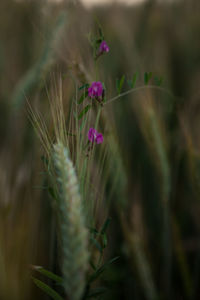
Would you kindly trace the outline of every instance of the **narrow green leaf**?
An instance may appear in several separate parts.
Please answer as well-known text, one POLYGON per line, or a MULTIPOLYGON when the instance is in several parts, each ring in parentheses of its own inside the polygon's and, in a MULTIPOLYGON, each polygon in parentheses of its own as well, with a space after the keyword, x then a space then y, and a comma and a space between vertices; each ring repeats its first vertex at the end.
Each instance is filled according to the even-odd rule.
POLYGON ((63 298, 54 290, 46 284, 39 280, 33 277, 32 276, 33 281, 36 285, 38 287, 42 290, 53 299, 56 300, 63 300, 63 298))
POLYGON ((102 41, 102 38, 97 38, 95 42, 98 46, 102 41))
POLYGON ((104 40, 104 35, 101 27, 99 25, 99 34, 102 40, 103 38, 104 40))
POLYGON ((133 75, 132 82, 132 87, 133 89, 135 85, 138 77, 138 72, 137 72, 133 75))
POLYGON ((53 280, 60 284, 64 283, 63 282, 63 281, 62 277, 59 276, 55 274, 50 271, 47 270, 40 266, 32 266, 32 268, 36 271, 40 273, 48 278, 53 280))
POLYGON ((120 87, 120 93, 121 91, 125 80, 125 76, 124 74, 120 80, 119 89, 120 87))
POLYGON ((86 90, 89 86, 89 84, 87 83, 85 84, 80 87, 79 86, 79 91, 85 88, 86 90))
POLYGON ((78 104, 81 104, 85 99, 85 97, 86 99, 88 95, 88 91, 85 91, 81 96, 78 101, 78 104))
POLYGON ((103 248, 106 248, 107 244, 107 237, 105 233, 102 235, 103 244, 103 248))
POLYGON ((116 257, 110 260, 98 269, 97 270, 97 271, 90 276, 89 283, 95 280, 103 273, 105 269, 109 266, 115 261, 119 258, 119 257, 120 256, 116 257))
POLYGON ((95 238, 91 237, 90 239, 95 246, 99 251, 101 254, 103 251, 103 250, 101 246, 97 240, 95 238))
POLYGON ((87 105, 81 112, 78 117, 79 121, 89 110, 89 108, 90 110, 92 106, 91 105, 87 105))
POLYGON ((90 265, 94 271, 96 271, 96 267, 92 261, 90 261, 90 265))
POLYGON ((98 230, 95 228, 88 227, 90 228, 87 228, 91 231, 89 232, 96 234, 96 235, 99 234, 98 230))
POLYGON ((119 90, 119 79, 116 79, 116 87, 118 93, 119 90))
POLYGON ((131 80, 127 80, 128 84, 130 88, 134 88, 134 87, 136 83, 136 81, 138 77, 138 72, 136 72, 133 76, 131 80))
POLYGON ((163 79, 162 75, 160 78, 157 76, 155 76, 154 79, 155 83, 157 86, 161 86, 161 84, 162 84, 164 79, 163 79))
POLYGON ((150 79, 151 79, 153 74, 152 73, 152 72, 147 73, 149 72, 145 72, 144 75, 144 82, 146 86, 148 84, 150 79))
POLYGON ((145 85, 148 84, 148 73, 146 71, 144 74, 144 81, 145 85))
POLYGON ((41 157, 42 162, 47 166, 49 165, 49 161, 43 154, 41 157))
POLYGON ((79 129, 81 130, 79 131, 82 131, 87 121, 87 117, 85 117, 81 124, 79 129))
MULTIPOLYGON (((56 196, 54 189, 51 187, 50 188, 49 186, 48 191, 50 195, 53 199, 57 199, 56 196)), ((34 270, 36 270, 35 267, 36 268, 42 268, 43 267, 32 266, 34 267, 34 270)), ((37 269, 37 271, 39 270, 37 269)))
POLYGON ((103 287, 99 287, 99 288, 92 289, 87 297, 88 298, 96 297, 97 296, 101 295, 107 291, 107 289, 103 287))
POLYGON ((125 80, 125 75, 123 75, 119 81, 118 78, 116 82, 118 94, 120 94, 125 80))
POLYGON ((127 82, 130 88, 132 88, 132 80, 127 80, 127 82))
POLYGON ((104 234, 106 231, 111 221, 111 218, 107 218, 102 227, 100 231, 101 234, 104 234))

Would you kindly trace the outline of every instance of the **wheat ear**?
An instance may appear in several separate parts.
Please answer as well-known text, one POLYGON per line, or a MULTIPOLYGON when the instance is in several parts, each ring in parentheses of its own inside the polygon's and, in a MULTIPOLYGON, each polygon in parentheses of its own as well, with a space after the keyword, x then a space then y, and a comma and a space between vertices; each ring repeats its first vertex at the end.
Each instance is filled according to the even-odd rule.
POLYGON ((65 290, 70 300, 80 300, 84 291, 86 283, 86 274, 88 263, 89 254, 88 253, 88 232, 85 226, 85 222, 83 212, 77 177, 72 163, 69 157, 67 148, 61 143, 59 143, 54 146, 54 154, 53 156, 57 179, 58 187, 58 199, 59 230, 61 235, 62 255, 62 268, 65 290))

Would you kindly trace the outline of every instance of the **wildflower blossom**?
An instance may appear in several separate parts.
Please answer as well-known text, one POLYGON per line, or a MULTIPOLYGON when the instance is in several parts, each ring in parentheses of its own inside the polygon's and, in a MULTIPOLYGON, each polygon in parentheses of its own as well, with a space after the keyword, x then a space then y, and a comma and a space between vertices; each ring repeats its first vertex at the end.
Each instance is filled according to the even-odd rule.
POLYGON ((101 82, 93 82, 89 88, 88 89, 88 93, 89 97, 94 98, 98 98, 102 96, 103 92, 103 86, 101 82))
POLYGON ((103 143, 103 136, 102 134, 97 132, 98 131, 93 128, 90 128, 88 132, 88 137, 89 141, 93 143, 93 142, 97 142, 95 143, 99 144, 103 143))
POLYGON ((103 135, 100 133, 98 133, 95 140, 97 144, 99 144, 103 143, 103 135))
POLYGON ((99 48, 99 52, 101 53, 106 52, 106 53, 110 51, 108 50, 110 50, 108 45, 107 45, 106 41, 102 41, 99 48))

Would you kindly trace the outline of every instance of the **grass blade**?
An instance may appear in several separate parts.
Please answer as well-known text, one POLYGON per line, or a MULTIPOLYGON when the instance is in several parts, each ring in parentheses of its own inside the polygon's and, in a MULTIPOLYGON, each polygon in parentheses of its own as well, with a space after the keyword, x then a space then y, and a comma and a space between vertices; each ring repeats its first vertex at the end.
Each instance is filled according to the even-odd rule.
POLYGON ((63 298, 54 290, 46 284, 39 280, 33 277, 33 279, 32 277, 33 281, 36 285, 38 287, 42 290, 53 299, 56 300, 63 300, 63 298))

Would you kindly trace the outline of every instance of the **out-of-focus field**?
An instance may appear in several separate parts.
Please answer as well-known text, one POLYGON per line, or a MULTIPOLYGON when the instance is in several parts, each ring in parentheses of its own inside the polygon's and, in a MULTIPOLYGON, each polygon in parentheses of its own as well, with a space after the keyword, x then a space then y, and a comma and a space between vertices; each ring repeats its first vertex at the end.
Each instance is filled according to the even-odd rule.
MULTIPOLYGON (((129 79, 136 71, 140 74, 135 87, 143 86, 144 72, 151 72, 164 78, 162 86, 163 90, 147 89, 139 90, 104 107, 105 113, 110 120, 119 152, 120 158, 116 157, 116 163, 121 164, 121 177, 123 182, 123 191, 116 185, 112 194, 109 205, 109 215, 112 219, 108 234, 108 244, 105 257, 121 256, 101 277, 101 282, 109 291, 98 299, 168 299, 199 299, 200 267, 200 4, 199 0, 179 1, 170 4, 148 1, 144 4, 131 7, 116 5, 86 10, 83 6, 67 1, 57 4, 39 0, 27 1, 1 0, 0 5, 0 300, 50 299, 31 282, 31 265, 40 265, 58 274, 60 270, 57 255, 57 242, 55 228, 55 220, 50 198, 45 188, 46 180, 42 159, 43 149, 30 121, 27 110, 27 101, 39 111, 48 124, 51 132, 50 110, 48 97, 55 97, 58 80, 62 80, 62 89, 66 118, 69 114, 70 102, 76 92, 76 88, 86 82, 94 82, 95 72, 91 49, 87 37, 90 31, 94 31, 96 17, 102 26, 110 52, 101 58, 99 76, 106 86, 107 100, 117 94, 115 85, 116 79, 125 74, 129 79)), ((103 222, 104 213, 107 209, 105 201, 97 222, 97 226, 103 222)), ((112 186, 112 177, 107 185, 108 193, 112 186)), ((115 163, 113 169, 113 183, 115 180, 115 163)), ((103 135, 109 135, 109 125, 103 135)), ((125 83, 124 90, 130 88, 125 83)))

